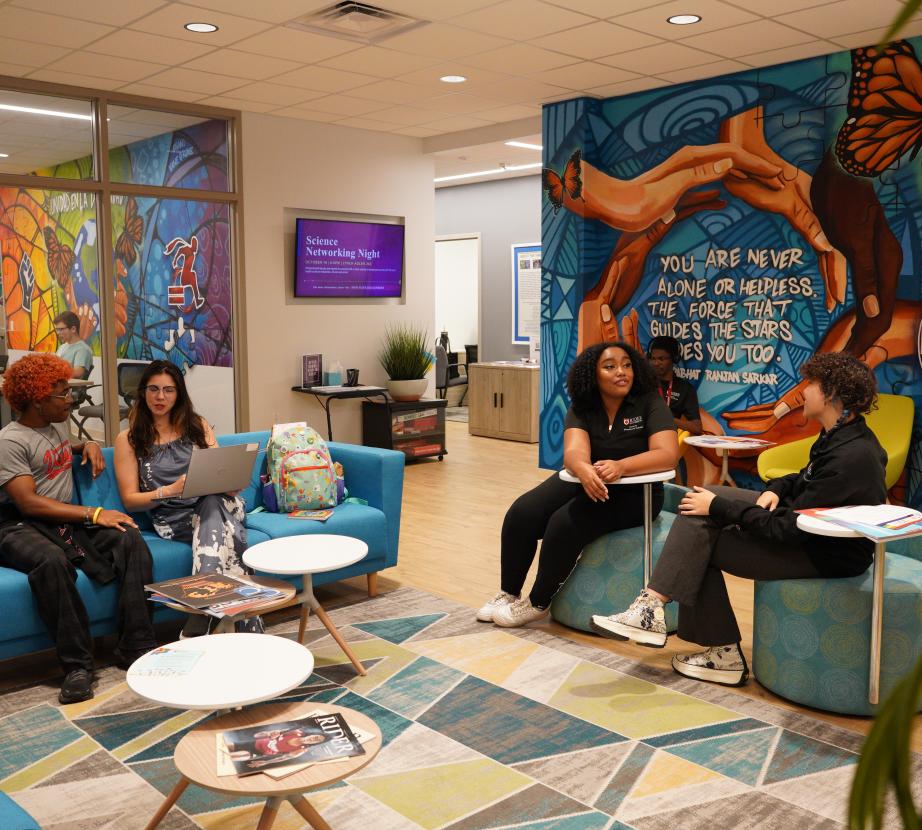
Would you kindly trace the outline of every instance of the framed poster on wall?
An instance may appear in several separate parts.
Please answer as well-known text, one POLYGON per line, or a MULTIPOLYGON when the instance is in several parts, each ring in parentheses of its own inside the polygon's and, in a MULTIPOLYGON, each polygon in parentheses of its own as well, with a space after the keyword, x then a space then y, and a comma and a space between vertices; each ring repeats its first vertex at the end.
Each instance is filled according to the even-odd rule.
POLYGON ((530 337, 538 337, 540 328, 541 284, 541 243, 520 243, 511 245, 512 265, 512 344, 527 344, 530 337))

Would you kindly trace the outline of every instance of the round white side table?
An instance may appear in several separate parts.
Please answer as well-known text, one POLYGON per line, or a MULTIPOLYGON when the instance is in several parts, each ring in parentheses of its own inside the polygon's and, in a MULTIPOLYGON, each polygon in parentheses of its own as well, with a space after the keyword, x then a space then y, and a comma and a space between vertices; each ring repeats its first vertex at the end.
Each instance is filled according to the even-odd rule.
MULTIPOLYGON (((644 571, 643 581, 644 588, 648 585, 652 571, 652 484, 658 482, 665 482, 675 478, 675 469, 659 472, 623 477, 612 484, 619 485, 642 484, 644 501, 644 571)), ((579 479, 567 470, 563 468, 558 474, 562 481, 579 484, 579 479)))
POLYGON ((156 656, 151 651, 134 662, 127 672, 126 679, 129 686, 135 693, 161 705, 183 709, 207 710, 232 708, 273 699, 299 685, 312 673, 314 661, 310 651, 301 644, 283 637, 248 633, 225 633, 179 640, 162 647, 178 651, 197 651, 202 653, 190 672, 184 675, 152 676, 142 674, 156 656))
MULTIPOLYGON (((871 616, 870 651, 869 702, 876 705, 879 701, 883 601, 886 558, 886 541, 875 541, 875 548, 871 616)), ((800 514, 797 519, 798 528, 811 534, 841 538, 859 538, 863 535, 851 529, 812 516, 800 514)))
POLYGON ((250 547, 243 555, 243 561, 249 567, 261 572, 286 575, 301 574, 303 579, 303 591, 295 600, 302 604, 298 641, 302 643, 309 613, 312 609, 351 662, 359 675, 366 675, 364 668, 319 603, 314 595, 312 585, 312 574, 334 570, 354 564, 364 558, 368 552, 368 545, 361 540, 346 536, 327 534, 311 534, 276 538, 250 547))
POLYGON ((736 450, 766 449, 774 444, 758 439, 748 441, 744 439, 722 440, 720 436, 706 435, 690 435, 685 437, 684 443, 699 448, 713 449, 722 460, 720 477, 717 483, 718 485, 727 484, 731 486, 737 486, 729 474, 728 463, 730 451, 736 450))

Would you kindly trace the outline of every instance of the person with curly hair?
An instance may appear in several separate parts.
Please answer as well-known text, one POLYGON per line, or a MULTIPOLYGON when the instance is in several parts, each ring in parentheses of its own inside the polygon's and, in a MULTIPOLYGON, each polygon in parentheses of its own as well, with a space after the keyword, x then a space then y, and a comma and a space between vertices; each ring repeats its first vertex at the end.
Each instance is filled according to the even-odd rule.
MULTIPOLYGON (((139 380, 138 395, 129 415, 129 427, 117 435, 115 443, 115 470, 120 496, 127 509, 150 512, 154 530, 163 538, 190 543, 192 547, 192 574, 223 573, 241 575, 246 573, 241 558, 247 546, 244 501, 235 494, 215 494, 194 498, 182 498, 185 480, 194 447, 204 448, 217 446, 217 440, 208 422, 195 411, 182 374, 173 363, 156 359, 148 365, 139 380)), ((212 616, 195 614, 188 617, 181 634, 182 638, 207 634, 212 616)), ((255 616, 237 623, 238 630, 253 633, 263 633, 262 618, 255 616)))
POLYGON ((703 652, 675 656, 671 663, 676 672, 687 677, 733 686, 745 683, 750 672, 740 645, 740 633, 724 582, 723 571, 744 578, 764 580, 850 577, 864 573, 872 563, 873 542, 862 538, 847 539, 811 535, 797 528, 797 510, 809 508, 882 503, 886 500, 885 472, 887 456, 862 416, 875 405, 877 388, 872 370, 856 358, 842 352, 816 354, 799 369, 806 382, 804 415, 819 422, 822 428, 805 469, 769 482, 762 493, 724 486, 696 487, 682 498, 679 517, 674 521, 648 585, 626 611, 609 616, 593 615, 591 626, 600 635, 663 648, 667 639, 663 604, 673 600, 679 603, 678 637, 707 647, 703 652))
POLYGON ((105 468, 100 446, 93 440, 72 446, 66 424, 74 401, 68 383, 73 368, 65 360, 51 354, 39 353, 24 356, 6 371, 2 392, 20 418, 0 430, 0 564, 27 574, 38 613, 48 629, 65 675, 59 696, 60 703, 73 703, 93 697, 93 644, 88 614, 75 585, 78 567, 98 585, 119 580, 117 663, 124 668, 157 644, 143 585, 152 581, 152 562, 150 552, 131 517, 118 511, 73 503, 72 453, 82 455, 82 464, 90 464, 94 478, 105 468))
MULTIPOLYGON (((506 513, 501 534, 501 591, 477 611, 477 619, 509 628, 547 617, 550 601, 571 571, 584 547, 606 533, 643 524, 643 485, 616 485, 620 478, 674 468, 679 454, 673 416, 657 391, 658 384, 648 363, 640 353, 624 342, 603 342, 589 347, 577 356, 569 372, 567 384, 572 404, 564 421, 564 465, 579 480, 579 484, 562 481, 556 474, 517 499, 506 513), (534 558, 538 541, 542 542, 537 574, 529 596, 519 597, 534 558)), ((653 516, 659 513, 663 500, 662 483, 653 487, 653 516)))

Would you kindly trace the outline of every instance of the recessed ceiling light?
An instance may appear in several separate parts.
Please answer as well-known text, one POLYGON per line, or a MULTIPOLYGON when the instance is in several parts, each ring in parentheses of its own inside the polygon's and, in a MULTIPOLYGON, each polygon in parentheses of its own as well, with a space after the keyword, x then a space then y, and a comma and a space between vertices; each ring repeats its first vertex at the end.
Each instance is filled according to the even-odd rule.
POLYGON ((464 76, 460 75, 446 75, 441 77, 440 76, 440 81, 453 84, 462 83, 468 79, 464 76))
POLYGON ((214 24, 202 22, 191 22, 184 25, 184 28, 189 31, 196 33, 211 33, 217 31, 219 27, 214 24))
POLYGON ((690 25, 701 21, 701 16, 693 14, 680 14, 678 15, 674 15, 667 18, 667 22, 676 25, 690 25))
POLYGON ((0 104, 0 110, 25 113, 30 114, 58 117, 68 119, 83 120, 92 121, 92 115, 68 112, 6 104, 0 104))
POLYGON ((503 143, 507 146, 540 151, 543 149, 543 145, 517 141, 511 140, 503 143))
POLYGON ((519 165, 508 165, 504 164, 496 168, 468 173, 445 176, 435 178, 433 182, 440 182, 470 178, 491 175, 497 175, 508 172, 537 168, 542 167, 542 163, 538 163, 519 165))
POLYGON ((0 153, 0 158, 8 158, 9 156, 9 154, 5 153, 0 153))

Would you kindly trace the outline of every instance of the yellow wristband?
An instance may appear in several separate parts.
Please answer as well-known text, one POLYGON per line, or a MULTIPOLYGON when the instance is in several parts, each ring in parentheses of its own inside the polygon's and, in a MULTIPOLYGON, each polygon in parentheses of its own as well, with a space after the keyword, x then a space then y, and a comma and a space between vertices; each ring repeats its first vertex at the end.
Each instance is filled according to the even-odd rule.
POLYGON ((101 506, 96 508, 93 514, 92 519, 92 524, 96 524, 100 513, 103 511, 103 507, 101 506))

